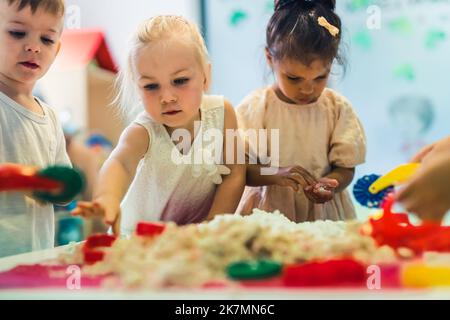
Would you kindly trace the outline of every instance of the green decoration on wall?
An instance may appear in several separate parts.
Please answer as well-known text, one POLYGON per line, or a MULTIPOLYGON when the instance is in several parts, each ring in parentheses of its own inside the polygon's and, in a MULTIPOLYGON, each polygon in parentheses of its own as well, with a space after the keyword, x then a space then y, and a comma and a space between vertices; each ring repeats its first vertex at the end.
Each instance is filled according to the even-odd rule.
POLYGON ((398 33, 405 35, 410 35, 413 31, 413 27, 411 22, 409 19, 405 17, 401 17, 392 21, 388 24, 390 31, 398 33))
POLYGON ((275 7, 274 0, 268 0, 266 3, 266 12, 272 14, 274 11, 275 7))
POLYGON ((231 26, 235 27, 237 26, 248 18, 248 14, 244 11, 239 9, 234 11, 233 12, 231 16, 230 21, 231 26))
POLYGON ((370 50, 372 47, 373 43, 371 34, 366 30, 362 30, 357 32, 356 32, 353 37, 353 42, 359 47, 365 50, 370 50))
POLYGON ((434 29, 427 32, 425 43, 425 45, 428 49, 432 49, 436 48, 439 43, 446 40, 447 36, 446 32, 443 31, 438 29, 434 29))
POLYGON ((370 6, 375 1, 371 0, 350 0, 346 2, 346 7, 349 11, 354 12, 360 10, 366 10, 368 6, 370 6))
POLYGON ((414 67, 410 64, 409 63, 405 63, 395 68, 394 73, 394 75, 398 78, 409 81, 413 82, 416 78, 416 75, 414 67))

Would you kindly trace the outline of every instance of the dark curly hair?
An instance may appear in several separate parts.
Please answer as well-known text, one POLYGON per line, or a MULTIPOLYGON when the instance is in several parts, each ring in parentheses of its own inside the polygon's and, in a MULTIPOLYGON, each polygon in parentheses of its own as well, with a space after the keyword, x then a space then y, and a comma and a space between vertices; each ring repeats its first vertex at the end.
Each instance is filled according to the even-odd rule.
POLYGON ((270 55, 276 60, 281 60, 287 58, 301 61, 304 65, 309 65, 313 60, 318 59, 332 62, 335 58, 339 64, 345 65, 345 60, 339 51, 341 39, 341 31, 335 36, 331 35, 329 31, 318 23, 319 17, 323 17, 331 24, 341 30, 341 21, 339 17, 335 12, 336 0, 275 0, 275 11, 268 24, 266 32, 266 47, 270 55))

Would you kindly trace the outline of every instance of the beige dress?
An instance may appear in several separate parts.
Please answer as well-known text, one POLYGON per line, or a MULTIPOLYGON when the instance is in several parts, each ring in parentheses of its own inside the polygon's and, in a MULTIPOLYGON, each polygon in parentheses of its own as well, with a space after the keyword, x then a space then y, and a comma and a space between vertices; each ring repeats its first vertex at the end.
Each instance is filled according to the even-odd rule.
MULTIPOLYGON (((332 165, 347 168, 352 168, 365 161, 366 149, 366 140, 363 128, 349 101, 336 91, 326 88, 316 103, 305 105, 289 104, 279 99, 272 87, 256 90, 245 98, 237 108, 237 116, 240 129, 279 129, 279 163, 280 167, 299 165, 306 169, 317 179, 323 177, 329 173, 332 165)), ((296 192, 291 187, 269 186, 261 187, 246 187, 237 212, 241 214, 250 214, 253 208, 257 208, 268 211, 279 210, 291 220, 298 222, 330 219, 331 220, 344 220, 356 218, 355 210, 347 190, 335 194, 334 199, 324 204, 313 204, 302 191, 296 192)), ((255 144, 247 141, 247 147, 257 151, 255 144)), ((271 146, 268 140, 268 150, 270 155, 271 146)))

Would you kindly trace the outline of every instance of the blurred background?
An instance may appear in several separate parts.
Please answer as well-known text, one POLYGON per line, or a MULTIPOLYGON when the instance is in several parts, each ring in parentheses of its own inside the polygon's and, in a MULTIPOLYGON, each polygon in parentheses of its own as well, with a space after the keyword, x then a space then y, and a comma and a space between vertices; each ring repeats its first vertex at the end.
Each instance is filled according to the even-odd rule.
MULTIPOLYGON (((140 22, 156 14, 180 14, 199 24, 206 39, 213 67, 213 85, 210 93, 225 95, 235 106, 253 89, 271 84, 272 76, 264 59, 265 27, 273 11, 273 0, 172 0, 168 1, 148 0, 67 0, 66 28, 61 52, 51 71, 39 84, 37 94, 57 109, 73 148, 71 157, 75 164, 91 172, 88 177, 95 177, 95 172, 115 144, 125 124, 109 105, 114 95, 113 85, 117 69, 124 63, 128 50, 128 40, 140 22), (84 152, 92 157, 80 156, 84 152)), ((448 77, 450 73, 450 2, 446 0, 337 0, 337 11, 343 22, 343 46, 348 62, 346 70, 335 67, 329 85, 342 93, 352 102, 365 128, 368 140, 368 155, 366 163, 358 167, 355 180, 362 175, 374 173, 383 174, 406 161, 424 145, 450 134, 450 93, 448 77)), ((84 233, 103 228, 101 224, 90 226, 84 225, 84 233)), ((369 212, 358 206, 358 216, 364 220, 369 212)), ((89 189, 83 197, 90 198, 89 189)))

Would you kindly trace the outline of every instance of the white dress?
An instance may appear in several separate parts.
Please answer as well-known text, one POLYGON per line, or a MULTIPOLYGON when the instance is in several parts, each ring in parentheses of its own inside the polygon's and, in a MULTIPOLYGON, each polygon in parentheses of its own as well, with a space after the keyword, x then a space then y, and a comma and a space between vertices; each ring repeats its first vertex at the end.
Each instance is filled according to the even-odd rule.
POLYGON ((201 222, 206 218, 212 205, 217 186, 221 181, 221 173, 225 173, 222 163, 223 142, 216 155, 220 160, 212 164, 192 163, 193 157, 203 153, 212 145, 205 136, 208 130, 219 132, 223 140, 224 122, 224 98, 220 96, 204 95, 200 109, 201 115, 201 130, 195 137, 192 146, 187 154, 183 155, 174 144, 165 127, 151 119, 145 112, 140 114, 134 122, 146 128, 150 139, 148 151, 140 162, 134 179, 121 205, 122 214, 121 223, 121 234, 128 235, 134 232, 137 223, 141 221, 173 221, 180 225, 201 222), (180 159, 187 162, 179 164, 180 159), (177 156, 174 162, 173 153, 177 156))

